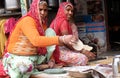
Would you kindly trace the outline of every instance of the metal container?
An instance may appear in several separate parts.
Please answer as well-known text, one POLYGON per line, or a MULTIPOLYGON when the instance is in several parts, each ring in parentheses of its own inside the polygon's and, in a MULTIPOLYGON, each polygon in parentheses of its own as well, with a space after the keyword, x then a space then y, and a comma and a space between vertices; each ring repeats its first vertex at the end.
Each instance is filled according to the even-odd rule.
POLYGON ((5 0, 5 9, 8 10, 13 10, 21 8, 20 7, 20 0, 5 0))
POLYGON ((58 0, 48 0, 48 3, 49 7, 58 7, 58 0))
POLYGON ((120 78, 120 55, 115 55, 117 56, 114 56, 112 65, 113 67, 113 78, 120 78))
POLYGON ((0 14, 2 14, 6 11, 5 10, 4 8, 0 8, 0 14))

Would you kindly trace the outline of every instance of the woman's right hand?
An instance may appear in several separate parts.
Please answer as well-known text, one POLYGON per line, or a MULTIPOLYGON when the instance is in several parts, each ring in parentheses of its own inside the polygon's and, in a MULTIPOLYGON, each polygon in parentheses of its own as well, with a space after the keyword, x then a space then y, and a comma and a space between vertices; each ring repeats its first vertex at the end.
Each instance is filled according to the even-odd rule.
POLYGON ((71 46, 77 43, 78 38, 76 36, 72 35, 63 35, 65 36, 60 36, 59 39, 61 44, 62 42, 63 46, 65 44, 66 45, 70 45, 71 46))

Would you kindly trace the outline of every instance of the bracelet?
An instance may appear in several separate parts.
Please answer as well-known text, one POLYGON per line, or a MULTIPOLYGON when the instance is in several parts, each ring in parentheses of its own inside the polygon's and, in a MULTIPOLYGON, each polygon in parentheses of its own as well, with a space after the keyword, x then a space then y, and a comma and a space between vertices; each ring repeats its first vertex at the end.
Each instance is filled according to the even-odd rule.
POLYGON ((62 38, 63 43, 65 44, 65 35, 63 35, 62 38))

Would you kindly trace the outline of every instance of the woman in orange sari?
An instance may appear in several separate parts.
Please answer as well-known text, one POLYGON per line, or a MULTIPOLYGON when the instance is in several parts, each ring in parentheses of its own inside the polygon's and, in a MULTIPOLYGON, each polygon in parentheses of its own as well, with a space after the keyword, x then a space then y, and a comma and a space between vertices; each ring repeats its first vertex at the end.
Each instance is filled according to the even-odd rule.
MULTIPOLYGON (((3 58, 3 64, 5 72, 11 77, 9 78, 29 78, 31 74, 35 72, 36 70, 34 68, 36 64, 42 64, 45 57, 47 53, 46 47, 48 46, 55 45, 63 45, 64 41, 66 41, 65 44, 69 44, 70 45, 74 44, 75 40, 76 40, 74 36, 70 35, 64 36, 66 37, 60 36, 56 36, 46 37, 45 35, 45 31, 47 27, 46 25, 47 9, 47 5, 46 1, 40 0, 33 0, 32 4, 31 4, 29 12, 24 16, 19 19, 17 23, 16 23, 14 27, 15 27, 10 35, 6 50, 7 50, 3 58)), ((52 65, 52 57, 51 55, 51 59, 46 62, 47 63, 49 67, 53 67, 54 61, 52 65)))
MULTIPOLYGON (((50 27, 54 29, 57 35, 61 36, 65 35, 72 34, 76 36, 77 39, 78 37, 78 33, 77 28, 73 22, 71 20, 73 16, 73 5, 69 2, 64 2, 60 4, 57 14, 55 18, 52 22, 50 26, 50 27)), ((57 46, 55 51, 54 54, 55 59, 57 63, 63 63, 69 66, 75 66, 86 65, 88 61, 89 60, 95 58, 95 55, 91 52, 84 50, 81 51, 81 53, 74 50, 73 49, 73 48, 68 47, 64 46, 60 47, 62 46, 57 46)))

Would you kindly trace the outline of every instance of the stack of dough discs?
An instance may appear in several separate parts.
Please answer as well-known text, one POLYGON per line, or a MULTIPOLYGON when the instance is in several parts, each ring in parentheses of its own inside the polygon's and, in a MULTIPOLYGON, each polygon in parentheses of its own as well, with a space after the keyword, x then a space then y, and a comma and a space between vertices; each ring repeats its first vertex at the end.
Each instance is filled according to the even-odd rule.
POLYGON ((80 40, 78 40, 76 44, 73 45, 73 48, 78 51, 79 51, 83 49, 90 51, 94 48, 88 45, 84 45, 82 41, 80 40))
POLYGON ((78 51, 82 50, 84 46, 83 42, 80 40, 79 39, 77 43, 73 45, 73 48, 78 51))
POLYGON ((84 45, 84 49, 90 51, 94 48, 88 45, 84 45))

